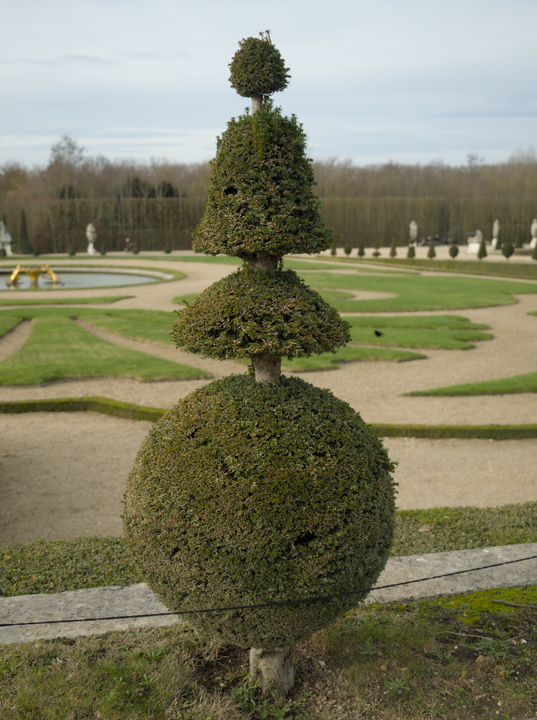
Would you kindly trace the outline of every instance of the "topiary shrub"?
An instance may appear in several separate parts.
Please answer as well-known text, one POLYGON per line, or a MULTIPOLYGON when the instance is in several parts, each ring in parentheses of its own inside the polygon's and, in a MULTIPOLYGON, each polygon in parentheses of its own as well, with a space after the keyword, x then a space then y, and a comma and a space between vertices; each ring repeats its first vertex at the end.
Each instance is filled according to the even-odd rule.
POLYGON ((415 258, 415 247, 413 244, 409 244, 407 252, 407 258, 411 259, 415 258))
POLYGON ((514 252, 514 248, 513 244, 509 241, 505 241, 507 242, 502 243, 501 251, 505 258, 508 260, 514 252))
POLYGON ((485 241, 484 237, 481 241, 478 251, 477 256, 478 259, 481 260, 487 257, 487 253, 485 241))
POLYGON ((358 249, 358 256, 360 257, 364 257, 365 253, 365 249, 363 241, 362 240, 359 244, 358 249))
POLYGON ((380 441, 348 404, 297 378, 283 378, 276 389, 246 376, 230 376, 197 390, 169 411, 151 431, 140 450, 128 481, 124 515, 125 534, 149 583, 171 610, 266 604, 270 607, 193 615, 192 622, 201 631, 242 647, 287 647, 329 623, 365 596, 385 565, 393 534, 394 496, 390 473, 393 467, 380 441), (269 606, 277 603, 320 596, 338 596, 322 602, 269 606))
POLYGON ((287 118, 268 103, 253 114, 246 114, 230 121, 227 130, 217 142, 217 156, 211 163, 212 170, 208 190, 208 200, 203 218, 194 233, 194 248, 213 255, 222 253, 249 259, 259 254, 281 256, 288 253, 316 253, 327 249, 334 238, 319 219, 320 202, 311 189, 314 182, 312 163, 305 155, 305 135, 295 117, 287 118))
POLYGON ((436 252, 434 244, 434 241, 431 239, 429 247, 427 254, 428 259, 432 259, 436 257, 436 252))
POLYGON ((345 255, 350 256, 352 251, 352 246, 349 244, 345 244, 344 247, 344 251, 345 255))
POLYGON ((394 238, 391 242, 390 246, 390 250, 389 255, 391 258, 397 257, 396 242, 394 238))
POLYGON ((293 358, 333 351, 350 340, 348 323, 341 320, 338 313, 315 291, 305 285, 295 272, 290 270, 264 271, 243 267, 210 286, 185 308, 177 311, 178 316, 171 334, 172 338, 183 350, 221 359, 242 358, 272 354, 293 358))
MULTIPOLYGON (((290 252, 320 252, 336 241, 323 224, 314 193, 311 163, 305 155, 305 138, 295 118, 286 118, 265 99, 260 105, 253 96, 252 112, 232 121, 217 146, 205 213, 195 233, 196 248, 209 254, 224 253, 243 258, 244 266, 207 289, 179 314, 171 334, 179 348, 219 358, 250 358, 250 374, 216 381, 186 397, 155 426, 141 448, 127 482, 124 516, 125 535, 147 581, 173 610, 261 605, 192 616, 199 630, 245 647, 251 646, 250 668, 253 679, 261 673, 265 684, 273 680, 283 694, 291 688, 295 679, 290 657, 293 644, 330 622, 364 596, 385 565, 393 531, 394 489, 390 475, 392 465, 381 443, 351 407, 331 394, 295 378, 281 377, 281 358, 333 351, 348 340, 348 327, 321 297, 283 267, 282 256, 290 252)), ((259 44, 242 41, 240 52, 259 44)))
POLYGON ((455 259, 459 253, 459 249, 457 243, 456 245, 456 241, 452 241, 450 244, 449 249, 448 251, 451 258, 455 259))
POLYGON ((269 31, 262 33, 260 38, 250 37, 239 41, 239 49, 234 56, 230 64, 230 83, 240 96, 247 97, 269 95, 275 92, 283 90, 288 85, 289 72, 280 53, 271 42, 269 31))

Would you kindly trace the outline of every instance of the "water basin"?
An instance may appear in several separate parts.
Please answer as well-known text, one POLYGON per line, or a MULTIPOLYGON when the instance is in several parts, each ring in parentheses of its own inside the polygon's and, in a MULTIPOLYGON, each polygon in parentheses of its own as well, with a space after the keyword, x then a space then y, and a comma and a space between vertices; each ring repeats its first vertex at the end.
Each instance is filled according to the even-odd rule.
MULTIPOLYGON (((105 287, 116 287, 152 283, 171 278, 166 273, 112 269, 110 271, 72 268, 62 268, 57 266, 53 268, 55 274, 59 278, 59 282, 53 282, 43 272, 39 276, 36 283, 32 283, 30 277, 23 268, 19 275, 15 284, 10 283, 10 279, 13 269, 1 269, 0 274, 0 290, 8 291, 31 290, 83 289, 105 287)), ((37 266, 27 266, 31 270, 37 266)))

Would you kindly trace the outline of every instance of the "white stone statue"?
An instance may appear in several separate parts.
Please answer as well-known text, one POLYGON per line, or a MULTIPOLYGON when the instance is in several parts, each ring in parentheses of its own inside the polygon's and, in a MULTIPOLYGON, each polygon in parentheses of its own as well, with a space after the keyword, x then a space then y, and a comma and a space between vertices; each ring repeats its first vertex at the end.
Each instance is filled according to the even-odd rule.
POLYGON ((492 239, 491 244, 493 249, 495 250, 499 248, 499 242, 500 222, 498 219, 495 219, 493 223, 492 234, 492 239))
POLYGON ((4 248, 6 256, 10 256, 13 255, 12 248, 12 237, 9 232, 8 232, 4 222, 0 220, 0 248, 4 248))
POLYGON ((531 225, 531 238, 530 247, 534 249, 537 245, 537 218, 534 218, 531 225))
POLYGON ((418 235, 418 227, 417 222, 413 220, 413 221, 410 222, 409 230, 410 242, 409 244, 416 245, 416 243, 418 235))
POLYGON ((94 255, 99 254, 95 247, 95 242, 97 237, 97 233, 95 227, 93 223, 89 223, 86 229, 86 237, 88 241, 88 245, 87 252, 90 255, 94 255))
POLYGON ((476 230, 473 237, 468 241, 468 246, 467 250, 469 254, 477 254, 479 250, 483 237, 482 230, 476 230))

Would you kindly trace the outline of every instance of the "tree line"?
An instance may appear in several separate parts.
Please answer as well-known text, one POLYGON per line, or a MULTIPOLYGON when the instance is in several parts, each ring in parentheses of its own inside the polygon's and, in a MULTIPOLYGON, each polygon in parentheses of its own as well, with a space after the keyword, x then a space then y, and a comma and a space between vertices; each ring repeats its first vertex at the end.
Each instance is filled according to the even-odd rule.
MULTIPOLYGON (((102 157, 90 158, 72 137, 64 136, 52 148, 47 167, 28 168, 17 163, 10 163, 0 167, 0 216, 16 242, 14 250, 19 253, 55 253, 84 251, 87 247, 86 226, 92 221, 97 231, 97 247, 101 250, 123 250, 127 237, 141 250, 165 251, 191 248, 191 232, 201 219, 206 203, 210 167, 208 163, 183 164, 155 161, 144 164, 132 162, 114 162, 102 157)), ((350 248, 408 244, 409 240, 409 222, 417 221, 419 237, 452 238, 462 245, 469 233, 479 229, 490 240, 494 219, 500 219, 500 237, 519 247, 530 240, 530 225, 537 212, 537 156, 533 150, 515 152, 506 163, 487 164, 470 154, 466 165, 455 167, 436 162, 425 165, 384 164, 358 167, 349 161, 330 160, 314 163, 315 191, 322 201, 321 213, 328 228, 334 232, 339 246, 350 248)))

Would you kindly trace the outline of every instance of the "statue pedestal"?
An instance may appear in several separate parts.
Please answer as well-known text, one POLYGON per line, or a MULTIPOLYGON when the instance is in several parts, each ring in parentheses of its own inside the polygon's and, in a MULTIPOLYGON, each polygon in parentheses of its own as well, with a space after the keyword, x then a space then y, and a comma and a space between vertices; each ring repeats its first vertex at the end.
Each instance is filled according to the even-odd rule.
POLYGON ((473 254, 477 255, 478 251, 479 251, 480 243, 474 242, 469 242, 467 247, 467 251, 469 254, 473 254))

